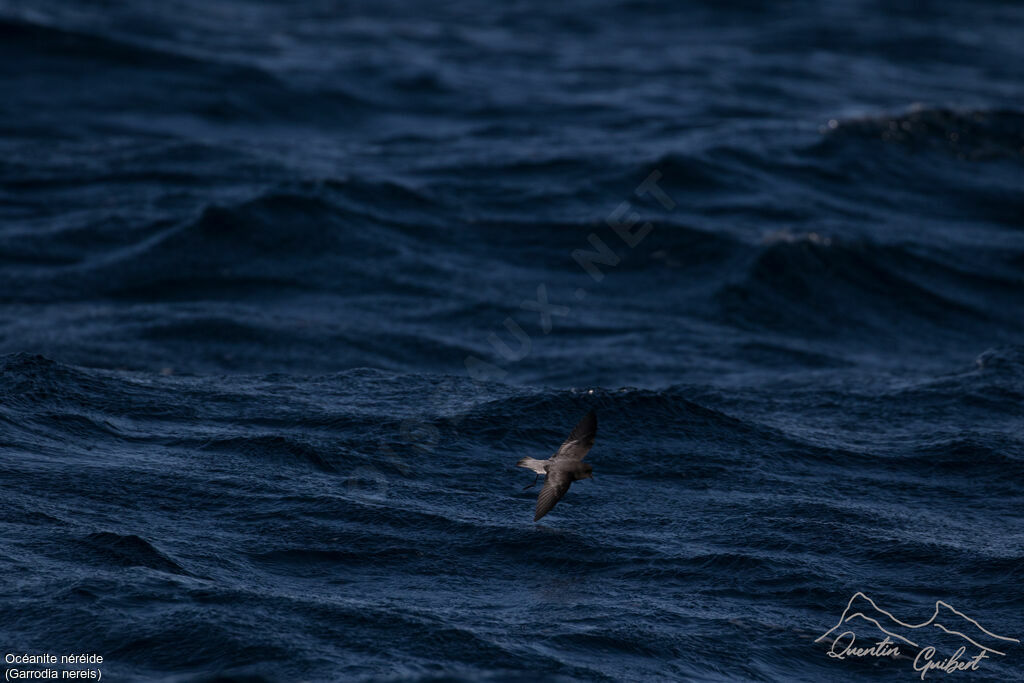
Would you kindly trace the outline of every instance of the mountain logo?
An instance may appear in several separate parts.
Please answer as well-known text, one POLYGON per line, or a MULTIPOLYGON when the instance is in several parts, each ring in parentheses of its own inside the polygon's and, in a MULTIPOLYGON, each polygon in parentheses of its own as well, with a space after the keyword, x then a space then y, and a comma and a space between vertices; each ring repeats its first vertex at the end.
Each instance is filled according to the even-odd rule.
POLYGON ((1019 639, 996 634, 944 601, 936 601, 932 615, 927 620, 917 624, 904 622, 880 607, 864 593, 858 592, 851 597, 837 624, 817 638, 814 642, 829 641, 828 656, 840 660, 869 657, 876 658, 911 659, 914 670, 919 672, 922 681, 931 670, 946 673, 979 670, 982 662, 992 656, 1005 656, 1009 647, 1020 643, 1019 639))

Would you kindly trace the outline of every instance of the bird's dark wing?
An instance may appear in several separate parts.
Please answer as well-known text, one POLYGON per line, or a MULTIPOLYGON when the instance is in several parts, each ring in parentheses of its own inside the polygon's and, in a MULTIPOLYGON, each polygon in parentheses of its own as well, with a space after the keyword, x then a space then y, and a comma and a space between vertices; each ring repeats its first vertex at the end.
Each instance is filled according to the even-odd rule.
POLYGON ((560 460, 582 461, 593 445, 596 434, 597 420, 595 412, 591 410, 576 426, 571 433, 552 458, 553 461, 560 460))
POLYGON ((561 499, 569 489, 572 482, 572 479, 568 472, 549 467, 545 483, 538 497, 535 510, 535 522, 545 516, 561 499))

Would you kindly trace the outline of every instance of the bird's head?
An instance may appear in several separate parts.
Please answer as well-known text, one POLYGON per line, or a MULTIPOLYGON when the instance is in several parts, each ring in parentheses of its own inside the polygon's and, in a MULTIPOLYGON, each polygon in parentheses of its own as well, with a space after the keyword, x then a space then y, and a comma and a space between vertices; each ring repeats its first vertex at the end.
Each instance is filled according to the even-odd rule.
POLYGON ((584 463, 583 466, 583 471, 580 478, 586 478, 593 479, 593 473, 592 466, 588 464, 584 463))

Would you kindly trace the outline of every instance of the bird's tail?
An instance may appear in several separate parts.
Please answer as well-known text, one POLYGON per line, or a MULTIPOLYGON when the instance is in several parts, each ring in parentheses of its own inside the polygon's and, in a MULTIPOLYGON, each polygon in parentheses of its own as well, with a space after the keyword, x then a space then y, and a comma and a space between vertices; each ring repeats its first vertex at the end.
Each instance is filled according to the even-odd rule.
POLYGON ((531 470, 539 474, 546 474, 545 465, 545 461, 539 460, 529 457, 524 457, 517 462, 517 466, 523 467, 531 470))

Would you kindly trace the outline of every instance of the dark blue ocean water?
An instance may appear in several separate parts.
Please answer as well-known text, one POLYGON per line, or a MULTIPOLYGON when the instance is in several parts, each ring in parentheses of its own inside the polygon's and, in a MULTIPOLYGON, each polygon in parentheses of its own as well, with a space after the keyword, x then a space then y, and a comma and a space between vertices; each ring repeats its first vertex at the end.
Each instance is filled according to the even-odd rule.
MULTIPOLYGON (((904 623, 925 622, 941 600, 1003 638, 976 671, 928 672, 926 681, 1003 681, 1024 678, 1024 617, 1024 6, 1005 2, 526 2, 494 3, 0 0, 0 652, 102 655, 105 680, 705 680, 920 680, 912 658, 829 658, 828 632, 858 590, 904 623), (601 422, 589 461, 595 470, 537 525, 522 456, 547 457, 591 407, 601 422)), ((957 638, 928 625, 916 645, 957 648, 957 638)))

